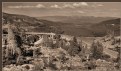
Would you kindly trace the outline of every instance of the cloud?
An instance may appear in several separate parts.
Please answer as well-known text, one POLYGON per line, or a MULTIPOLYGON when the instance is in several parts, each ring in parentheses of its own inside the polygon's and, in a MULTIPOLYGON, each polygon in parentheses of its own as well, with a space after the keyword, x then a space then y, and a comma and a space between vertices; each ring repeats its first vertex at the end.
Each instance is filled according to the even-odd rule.
POLYGON ((59 6, 60 5, 55 4, 50 6, 52 8, 63 8, 59 6))
POLYGON ((70 3, 65 3, 61 5, 56 4, 49 6, 52 8, 57 8, 61 9, 66 8, 74 8, 83 6, 87 6, 89 5, 85 2, 79 2, 81 3, 76 3, 68 4, 70 3))
POLYGON ((94 7, 95 8, 105 6, 102 4, 98 4, 96 3, 94 4, 90 7, 94 7))
POLYGON ((75 8, 73 5, 69 4, 64 4, 62 8, 75 8))
POLYGON ((84 2, 79 2, 81 3, 73 3, 73 6, 77 7, 84 6, 88 6, 88 3, 84 2))
POLYGON ((34 6, 8 6, 8 8, 32 8, 34 6))
POLYGON ((84 2, 79 3, 83 6, 87 6, 89 5, 85 2, 84 2))
POLYGON ((96 6, 101 6, 99 7, 103 6, 103 4, 99 4, 96 6))
POLYGON ((70 4, 66 4, 60 5, 55 4, 50 6, 52 8, 57 8, 61 9, 66 8, 74 8, 74 6, 70 4))
POLYGON ((83 11, 77 11, 77 12, 82 14, 86 12, 83 11))
POLYGON ((16 6, 8 6, 8 8, 17 8, 15 9, 24 8, 44 8, 45 6, 41 4, 36 4, 38 5, 33 5, 29 6, 31 5, 27 5, 21 6, 22 5, 16 6))
POLYGON ((45 6, 41 4, 38 4, 34 7, 39 8, 44 8, 45 6))

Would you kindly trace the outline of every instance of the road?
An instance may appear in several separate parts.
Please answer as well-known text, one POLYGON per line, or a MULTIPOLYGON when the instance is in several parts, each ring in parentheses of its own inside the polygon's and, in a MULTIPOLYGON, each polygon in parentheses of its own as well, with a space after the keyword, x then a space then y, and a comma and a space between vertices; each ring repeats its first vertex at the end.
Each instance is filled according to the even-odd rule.
MULTIPOLYGON (((100 37, 98 38, 95 39, 100 42, 100 44, 101 42, 104 47, 104 49, 103 53, 104 53, 111 56, 111 58, 117 58, 118 52, 108 49, 113 47, 108 44, 104 44, 104 42, 102 42, 100 37)), ((90 48, 93 41, 93 39, 89 41, 87 38, 87 40, 83 39, 82 42, 85 44, 87 44, 87 47, 90 48)), ((81 39, 81 38, 80 37, 80 39, 81 39)))

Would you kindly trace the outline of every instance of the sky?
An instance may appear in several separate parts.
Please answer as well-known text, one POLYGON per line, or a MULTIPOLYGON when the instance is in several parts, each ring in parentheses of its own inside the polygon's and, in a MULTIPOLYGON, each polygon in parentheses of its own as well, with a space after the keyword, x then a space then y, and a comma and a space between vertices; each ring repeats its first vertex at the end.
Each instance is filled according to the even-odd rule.
POLYGON ((34 17, 52 16, 88 16, 103 17, 121 17, 121 2, 8 2, 10 3, 6 2, 3 2, 2 5, 2 12, 13 14, 17 14, 26 15, 34 17))

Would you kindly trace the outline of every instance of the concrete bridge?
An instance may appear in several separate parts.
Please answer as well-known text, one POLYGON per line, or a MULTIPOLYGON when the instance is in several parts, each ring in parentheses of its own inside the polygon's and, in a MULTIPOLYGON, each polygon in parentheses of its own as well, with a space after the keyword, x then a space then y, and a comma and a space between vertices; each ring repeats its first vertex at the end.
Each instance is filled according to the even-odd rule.
MULTIPOLYGON (((26 36, 26 37, 32 35, 36 35, 40 37, 41 38, 43 38, 43 36, 47 36, 51 38, 55 38, 53 37, 57 34, 53 33, 47 33, 33 32, 25 32, 26 36)), ((108 49, 110 46, 106 46, 104 49, 104 53, 109 55, 113 58, 117 58, 118 52, 108 49)), ((62 38, 68 38, 66 39, 70 40, 74 37, 72 36, 71 36, 65 35, 67 36, 63 35, 62 34, 62 38)), ((90 49, 90 47, 92 43, 90 42, 88 43, 84 40, 81 41, 88 46, 90 49)), ((103 45, 104 46, 107 44, 103 44, 98 37, 97 41, 98 39, 103 45)), ((76 39, 81 40, 81 38, 78 38, 76 39)), ((3 36, 8 36, 4 34, 3 34, 3 36)))
MULTIPOLYGON (((44 37, 42 36, 47 36, 51 38, 54 38, 55 34, 56 33, 50 33, 38 32, 25 32, 26 36, 25 37, 29 36, 30 35, 36 35, 42 38, 44 37)), ((8 24, 3 26, 2 25, 2 29, 6 29, 7 31, 7 33, 10 26, 10 24, 8 24)), ((4 34, 3 32, 2 36, 4 37, 8 35, 9 34, 4 34)), ((13 26, 12 25, 12 27, 13 27, 13 26)))
POLYGON ((25 32, 26 36, 26 37, 30 35, 36 35, 40 37, 40 38, 44 38, 42 37, 47 36, 51 38, 55 38, 53 37, 57 34, 53 33, 46 33, 34 32, 25 32))
MULTIPOLYGON (((45 37, 54 39, 54 36, 57 34, 53 33, 46 33, 34 32, 25 32, 25 36, 24 37, 26 38, 32 35, 36 35, 40 38, 44 38, 45 37)), ((5 40, 8 39, 8 34, 4 34, 3 32, 2 37, 2 43, 5 44, 5 40)))

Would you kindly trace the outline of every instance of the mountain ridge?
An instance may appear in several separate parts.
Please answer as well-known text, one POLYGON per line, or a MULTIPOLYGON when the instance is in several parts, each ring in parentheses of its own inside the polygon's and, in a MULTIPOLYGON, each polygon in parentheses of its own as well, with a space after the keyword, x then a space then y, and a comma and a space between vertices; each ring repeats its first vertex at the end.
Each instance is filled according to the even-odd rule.
MULTIPOLYGON (((7 23, 11 23, 11 25, 14 24, 12 25, 17 25, 21 27, 24 27, 24 29, 28 29, 28 31, 41 32, 60 32, 64 34, 72 35, 77 36, 95 36, 95 34, 93 32, 100 34, 97 36, 102 36, 106 35, 105 31, 107 30, 103 24, 103 23, 106 24, 107 24, 107 22, 105 21, 109 21, 108 22, 108 24, 112 24, 117 22, 119 25, 120 21, 114 19, 114 18, 112 19, 102 21, 97 23, 93 23, 88 21, 89 20, 83 20, 87 22, 87 23, 76 23, 76 24, 72 22, 73 23, 68 23, 60 21, 57 21, 57 22, 44 19, 40 19, 33 17, 31 17, 23 15, 11 14, 3 13, 2 22, 3 20, 3 26, 7 24, 7 23), (102 30, 99 30, 100 29, 102 30)), ((79 21, 81 22, 81 20, 79 21)), ((119 26, 118 24, 117 26, 119 26)))

